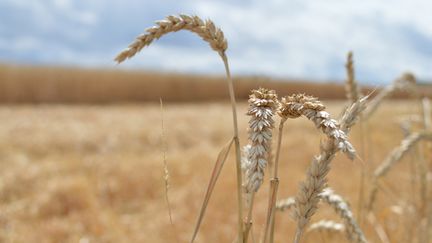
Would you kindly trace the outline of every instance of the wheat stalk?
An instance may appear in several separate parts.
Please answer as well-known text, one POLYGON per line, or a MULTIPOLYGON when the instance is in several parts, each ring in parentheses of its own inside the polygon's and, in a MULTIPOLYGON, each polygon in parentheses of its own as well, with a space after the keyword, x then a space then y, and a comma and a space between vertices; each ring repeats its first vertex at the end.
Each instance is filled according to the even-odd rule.
POLYGON ((239 242, 243 242, 243 216, 242 193, 242 179, 241 164, 240 145, 238 133, 238 127, 235 95, 226 52, 228 45, 223 33, 221 29, 216 27, 211 20, 203 20, 197 16, 191 16, 182 14, 178 16, 171 15, 162 20, 156 22, 156 25, 146 30, 146 33, 141 35, 123 51, 116 56, 115 60, 119 63, 123 62, 125 59, 133 57, 137 53, 144 47, 149 45, 155 40, 166 34, 183 30, 188 30, 195 33, 210 45, 212 49, 216 51, 220 56, 224 64, 228 83, 228 88, 232 107, 233 127, 233 137, 236 150, 237 193, 238 211, 238 238, 239 242))
MULTIPOLYGON (((321 144, 319 155, 314 157, 310 166, 307 171, 306 178, 300 185, 299 191, 296 197, 295 214, 294 213, 297 223, 297 228, 294 240, 295 243, 299 242, 305 227, 316 211, 319 200, 319 195, 326 186, 327 181, 326 177, 330 169, 330 164, 336 154, 341 148, 333 137, 329 137, 325 142, 321 144)), ((348 132, 350 128, 354 125, 357 119, 355 117, 364 109, 365 103, 365 99, 361 99, 353 104, 347 109, 342 117, 342 121, 344 125, 344 129, 348 132)))
MULTIPOLYGON (((367 134, 362 131, 366 131, 365 126, 364 120, 361 118, 363 117, 362 113, 366 108, 367 102, 371 94, 363 97, 358 100, 345 110, 342 116, 339 120, 340 125, 340 129, 347 134, 350 132, 351 127, 353 127, 359 120, 363 121, 360 125, 362 133, 361 132, 362 138, 362 153, 364 157, 366 153, 365 150, 365 139, 367 134)), ((359 196, 359 205, 357 210, 359 217, 360 223, 362 218, 361 219, 362 213, 361 213, 363 206, 362 206, 364 199, 364 187, 366 174, 366 170, 363 166, 361 169, 360 181, 359 196)))
POLYGON ((364 112, 364 119, 367 119, 371 117, 371 116, 376 110, 381 103, 385 98, 393 93, 398 90, 402 90, 413 86, 416 82, 414 75, 410 73, 405 73, 400 77, 396 79, 393 83, 387 86, 378 93, 370 102, 368 106, 364 112))
POLYGON ((397 147, 391 151, 385 159, 380 165, 374 172, 374 177, 379 178, 385 176, 389 171, 406 153, 408 151, 418 142, 423 139, 432 139, 432 133, 425 131, 421 132, 414 133, 407 137, 406 139, 402 140, 400 146, 397 147))
POLYGON ((369 197, 368 210, 372 210, 376 197, 378 191, 378 187, 377 187, 379 179, 387 174, 393 166, 397 164, 408 151, 420 141, 424 139, 432 140, 432 133, 427 131, 423 131, 419 132, 413 133, 401 141, 400 145, 392 150, 387 156, 384 160, 375 170, 373 174, 373 186, 369 197))
POLYGON ((245 180, 244 187, 247 199, 247 203, 249 206, 248 211, 246 232, 244 237, 247 238, 249 229, 252 225, 252 221, 251 217, 253 208, 253 202, 255 194, 263 183, 264 173, 271 155, 272 131, 274 127, 274 122, 273 117, 277 104, 277 96, 274 90, 269 90, 264 88, 260 88, 257 90, 252 90, 252 93, 249 98, 249 108, 247 114, 250 116, 248 134, 249 132, 249 145, 246 149, 246 158, 243 159, 242 163, 245 168, 245 180))
POLYGON ((362 96, 356 80, 355 81, 355 76, 353 58, 353 53, 350 51, 347 56, 347 61, 345 66, 347 75, 346 86, 345 86, 347 98, 350 102, 350 103, 354 103, 362 96))
POLYGON ((336 194, 329 187, 320 194, 320 198, 334 209, 337 214, 342 218, 346 227, 346 231, 348 239, 352 242, 361 243, 365 243, 367 242, 364 234, 357 223, 349 206, 342 197, 336 194))

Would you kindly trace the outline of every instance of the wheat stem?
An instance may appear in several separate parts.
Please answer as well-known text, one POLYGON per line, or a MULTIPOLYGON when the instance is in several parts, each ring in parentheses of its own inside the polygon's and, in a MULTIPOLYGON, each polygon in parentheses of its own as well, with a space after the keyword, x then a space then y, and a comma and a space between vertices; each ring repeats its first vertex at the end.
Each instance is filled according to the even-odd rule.
MULTIPOLYGON (((281 145, 282 141, 284 122, 286 121, 285 119, 281 119, 279 126, 278 133, 277 147, 274 165, 273 176, 272 180, 279 180, 278 175, 278 166, 279 162, 281 145)), ((272 203, 271 207, 271 211, 272 213, 270 217, 270 233, 269 231, 270 237, 269 242, 272 243, 274 242, 274 235, 275 221, 275 217, 276 201, 272 203)), ((277 196, 277 192, 278 188, 277 186, 275 193, 275 197, 277 196)))
POLYGON ((232 109, 233 124, 234 134, 234 140, 236 155, 236 164, 237 186, 238 212, 238 233, 239 241, 243 243, 243 213, 242 190, 242 182, 241 159, 241 152, 238 131, 238 126, 235 95, 233 83, 231 76, 227 57, 224 52, 221 55, 225 68, 227 77, 230 97, 232 109))
POLYGON ((150 45, 153 41, 158 39, 162 36, 171 32, 176 32, 182 30, 188 30, 200 36, 204 41, 208 42, 212 49, 218 52, 224 63, 226 73, 230 98, 232 106, 233 120, 233 137, 236 150, 237 189, 238 205, 238 236, 239 242, 243 243, 243 217, 242 192, 242 188, 240 146, 238 132, 238 126, 236 108, 235 94, 227 57, 225 53, 228 45, 223 33, 221 29, 216 27, 211 20, 204 21, 197 16, 182 15, 178 16, 168 16, 166 19, 156 22, 156 26, 147 29, 145 34, 138 36, 136 40, 129 45, 127 49, 118 54, 115 60, 119 63, 123 62, 125 59, 133 57, 137 53, 146 46, 150 45))

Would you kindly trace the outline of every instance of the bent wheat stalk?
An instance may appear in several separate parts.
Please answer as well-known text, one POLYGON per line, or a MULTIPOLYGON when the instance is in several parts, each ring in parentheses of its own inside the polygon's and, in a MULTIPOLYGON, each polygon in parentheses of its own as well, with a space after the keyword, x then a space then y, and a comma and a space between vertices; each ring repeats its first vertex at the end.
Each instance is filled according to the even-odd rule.
MULTIPOLYGON (((325 111, 325 107, 317 98, 301 94, 294 94, 294 95, 283 97, 279 103, 278 114, 281 118, 281 121, 279 126, 278 147, 277 149, 273 177, 271 181, 273 190, 270 192, 270 196, 264 237, 263 241, 267 240, 267 234, 273 235, 274 227, 274 211, 276 202, 275 201, 277 194, 277 185, 279 180, 278 175, 278 166, 283 126, 286 120, 290 118, 297 118, 301 116, 304 116, 313 122, 317 128, 321 130, 332 142, 335 149, 344 151, 352 160, 355 155, 355 151, 351 144, 348 141, 344 132, 339 129, 336 120, 330 118, 330 114, 325 111)), ((270 241, 271 243, 274 237, 270 237, 270 241)))
POLYGON ((373 209, 373 205, 375 201, 378 190, 378 180, 387 174, 393 166, 397 164, 408 151, 420 141, 424 139, 427 140, 432 140, 432 133, 428 131, 422 131, 420 132, 412 133, 407 137, 403 140, 402 140, 400 145, 392 150, 387 156, 384 160, 375 170, 373 176, 373 185, 369 197, 368 206, 367 208, 369 212, 373 209))
POLYGON ((239 141, 237 119, 236 104, 235 95, 226 52, 227 46, 228 48, 227 42, 221 29, 216 27, 211 20, 203 20, 197 16, 182 15, 178 16, 173 16, 171 15, 160 21, 156 21, 156 26, 147 29, 145 33, 137 37, 135 41, 128 46, 125 50, 118 54, 115 60, 119 63, 123 62, 125 59, 133 57, 137 53, 143 48, 150 45, 153 41, 158 39, 164 35, 172 32, 176 32, 182 30, 188 30, 198 35, 211 46, 211 48, 219 54, 223 61, 227 77, 229 93, 232 107, 233 127, 233 137, 236 149, 237 190, 238 204, 238 236, 239 242, 243 242, 242 189, 240 145, 239 141))
MULTIPOLYGON (((311 218, 316 212, 320 198, 319 195, 326 186, 327 182, 326 176, 330 170, 330 165, 337 152, 344 147, 340 142, 338 144, 336 137, 330 136, 325 142, 321 144, 320 152, 319 156, 315 156, 310 167, 308 168, 306 178, 300 185, 299 191, 296 197, 296 202, 294 215, 297 222, 297 229, 295 235, 294 242, 298 243, 300 240, 305 227, 309 222, 311 218)), ((361 99, 353 104, 347 109, 346 109, 341 121, 343 129, 348 132, 351 126, 353 126, 357 120, 356 117, 364 109, 365 103, 365 99, 361 99)), ((345 135, 342 130, 337 127, 337 131, 340 131, 345 135)), ((348 153, 349 156, 353 157, 354 153, 348 153)), ((346 151, 351 151, 347 149, 346 151)))

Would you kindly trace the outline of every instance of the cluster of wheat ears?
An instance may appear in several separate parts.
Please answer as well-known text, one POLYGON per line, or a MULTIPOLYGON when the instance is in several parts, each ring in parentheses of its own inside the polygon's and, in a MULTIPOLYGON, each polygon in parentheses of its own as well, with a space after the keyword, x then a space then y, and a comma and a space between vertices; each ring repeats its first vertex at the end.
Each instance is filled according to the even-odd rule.
MULTIPOLYGON (((225 68, 232 107, 233 129, 233 137, 221 151, 216 161, 203 203, 190 242, 194 242, 198 232, 214 187, 232 145, 234 142, 236 155, 238 214, 238 233, 235 242, 244 243, 256 239, 251 230, 253 223, 252 214, 255 196, 264 182, 264 175, 267 170, 270 174, 270 188, 266 220, 259 242, 274 242, 275 213, 291 209, 297 225, 296 233, 292 236, 295 243, 300 242, 304 234, 313 230, 344 232, 350 242, 368 242, 347 202, 328 187, 327 176, 331 168, 331 163, 337 153, 342 151, 351 161, 357 157, 355 149, 348 140, 350 129, 358 122, 364 125, 384 99, 395 91, 415 88, 415 77, 410 74, 405 74, 374 95, 363 95, 355 78, 352 53, 348 54, 346 67, 347 73, 346 91, 349 104, 343 111, 339 119, 333 119, 322 102, 316 98, 303 94, 294 94, 279 98, 275 91, 263 88, 252 90, 249 101, 249 108, 247 114, 250 118, 248 132, 248 143, 241 150, 238 131, 235 95, 226 52, 228 45, 223 33, 211 20, 202 20, 199 16, 180 15, 170 16, 148 29, 114 59, 119 63, 132 57, 144 47, 166 34, 182 30, 188 30, 198 35, 218 53, 222 60, 225 68), (278 199, 278 187, 279 181, 278 166, 284 125, 287 120, 304 117, 311 121, 325 136, 318 155, 314 156, 306 173, 306 177, 299 187, 297 195, 286 199, 278 199), (328 220, 320 221, 308 226, 321 203, 325 203, 332 207, 343 223, 328 220), (279 119, 278 131, 275 151, 272 147, 276 119, 279 119)), ((372 174, 373 182, 368 199, 365 195, 363 211, 372 212, 376 195, 379 191, 379 180, 419 141, 432 138, 430 130, 429 103, 425 99, 425 128, 420 131, 408 134, 398 147, 391 151, 381 165, 372 174)), ((363 186, 359 190, 363 195, 363 186)), ((426 187, 425 180, 422 187, 426 187)), ((425 194, 428 189, 423 189, 425 194)), ((384 235, 382 240, 386 241, 384 235)))

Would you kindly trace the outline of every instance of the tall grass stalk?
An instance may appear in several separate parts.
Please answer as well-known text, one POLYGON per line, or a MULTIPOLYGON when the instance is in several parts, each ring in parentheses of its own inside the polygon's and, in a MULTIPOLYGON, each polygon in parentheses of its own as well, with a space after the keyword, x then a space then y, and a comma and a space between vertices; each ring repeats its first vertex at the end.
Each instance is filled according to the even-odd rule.
POLYGON ((171 32, 176 32, 180 30, 187 30, 199 35, 202 39, 210 44, 211 48, 219 54, 224 64, 227 78, 229 94, 232 107, 233 129, 233 137, 236 150, 237 189, 238 205, 238 236, 239 242, 243 242, 243 216, 242 193, 242 182, 240 149, 240 145, 238 133, 238 127, 235 95, 232 78, 231 77, 226 50, 228 46, 227 42, 221 29, 217 28, 211 20, 204 21, 197 16, 182 15, 178 16, 169 15, 166 19, 156 22, 156 26, 147 29, 145 33, 137 37, 135 41, 129 45, 127 49, 118 54, 115 59, 119 64, 126 59, 132 57, 144 47, 150 45, 153 41, 158 39, 162 36, 171 32))

